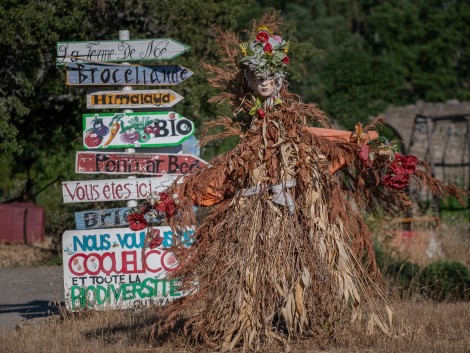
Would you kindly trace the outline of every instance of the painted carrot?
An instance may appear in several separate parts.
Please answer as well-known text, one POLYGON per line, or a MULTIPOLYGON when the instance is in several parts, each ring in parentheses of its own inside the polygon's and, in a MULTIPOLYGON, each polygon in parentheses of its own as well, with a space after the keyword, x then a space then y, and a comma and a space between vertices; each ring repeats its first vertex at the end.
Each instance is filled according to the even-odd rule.
POLYGON ((118 122, 114 122, 116 123, 112 124, 110 131, 110 135, 108 139, 104 145, 104 147, 108 146, 115 137, 117 134, 120 128, 120 124, 118 122))

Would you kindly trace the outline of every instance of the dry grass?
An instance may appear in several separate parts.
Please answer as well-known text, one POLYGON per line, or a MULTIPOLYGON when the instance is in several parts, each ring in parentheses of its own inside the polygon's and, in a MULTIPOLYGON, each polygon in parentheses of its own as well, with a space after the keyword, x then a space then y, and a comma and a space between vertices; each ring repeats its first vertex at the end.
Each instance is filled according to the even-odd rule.
MULTIPOLYGON (((26 325, 16 331, 0 333, 0 352, 49 353, 111 353, 146 352, 153 353, 182 352, 188 353, 211 352, 200 346, 188 343, 178 332, 169 335, 158 342, 151 342, 149 338, 152 323, 157 319, 154 308, 140 311, 121 311, 91 312, 77 316, 64 312, 63 317, 33 325, 26 325)), ((365 335, 363 329, 353 327, 340 333, 336 341, 320 342, 312 338, 292 343, 290 347, 291 352, 331 353, 362 353, 383 352, 400 353, 405 352, 462 353, 470 353, 470 302, 440 303, 425 301, 416 296, 409 296, 413 298, 394 302, 394 306, 402 320, 411 328, 411 332, 402 337, 392 339, 378 333, 371 336, 365 335)), ((470 266, 470 238, 468 234, 468 224, 443 225, 437 235, 440 252, 439 257, 451 261, 457 261, 470 266)), ((18 245, 0 245, 0 267, 25 266, 33 266, 46 258, 48 253, 41 250, 18 245)), ((400 254, 422 265, 434 260, 425 254, 429 245, 429 236, 421 235, 401 243, 400 254)), ((285 351, 284 347, 269 347, 263 351, 271 353, 285 351)))
MULTIPOLYGON (((7 353, 13 352, 36 353, 88 353, 169 352, 210 352, 200 346, 188 344, 178 333, 171 334, 160 342, 149 343, 150 326, 155 319, 155 310, 148 309, 143 311, 114 311, 89 313, 79 318, 72 316, 55 320, 46 320, 42 324, 24 327, 13 332, 0 334, 0 351, 7 353)), ((368 337, 360 328, 352 328, 341 333, 337 342, 328 342, 318 343, 312 338, 295 342, 290 346, 291 352, 340 353, 388 352, 393 353, 411 352, 456 353, 469 352, 470 342, 469 328, 470 324, 470 302, 448 303, 419 302, 406 300, 394 303, 399 313, 412 329, 411 334, 398 338, 390 338, 378 333, 368 337)), ((281 352, 286 351, 281 347, 269 347, 265 352, 281 352)))
POLYGON ((4 244, 0 243, 0 268, 23 267, 30 267, 43 265, 53 258, 55 254, 50 249, 50 245, 48 240, 45 240, 45 242, 37 245, 30 245, 30 246, 19 244, 4 244))

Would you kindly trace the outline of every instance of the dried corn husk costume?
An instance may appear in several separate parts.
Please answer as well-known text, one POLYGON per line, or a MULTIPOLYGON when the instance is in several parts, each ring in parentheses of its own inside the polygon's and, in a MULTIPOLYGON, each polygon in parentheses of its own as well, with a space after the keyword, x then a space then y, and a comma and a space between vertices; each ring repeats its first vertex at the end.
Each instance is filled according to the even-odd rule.
POLYGON ((184 332, 214 348, 226 351, 239 346, 253 351, 274 340, 285 343, 294 337, 309 336, 331 337, 337 326, 364 317, 370 329, 375 325, 390 335, 392 313, 376 284, 380 276, 376 264, 370 233, 359 213, 379 206, 390 212, 402 209, 409 203, 399 180, 413 178, 429 185, 433 191, 455 193, 454 189, 444 186, 430 177, 426 164, 411 156, 399 156, 392 146, 373 139, 378 134, 358 125, 354 133, 328 129, 330 124, 325 115, 316 105, 302 103, 298 97, 288 92, 283 81, 288 59, 288 44, 278 34, 278 22, 274 15, 266 15, 253 29, 253 36, 249 43, 241 44, 232 32, 218 32, 222 67, 204 65, 212 73, 211 84, 222 91, 212 102, 229 102, 235 111, 233 117, 220 117, 208 127, 222 126, 225 131, 215 136, 204 136, 203 142, 235 135, 240 137, 240 142, 233 150, 212 160, 211 166, 187 176, 182 184, 174 185, 165 195, 178 194, 175 215, 168 220, 175 232, 180 234, 195 224, 192 204, 215 206, 195 232, 193 246, 180 242, 173 248, 180 266, 171 276, 180 279, 186 296, 162 308, 156 330, 159 334, 173 327, 180 318, 184 319, 184 332), (312 122, 325 128, 308 128, 312 122), (400 169, 392 171, 393 162, 400 169))

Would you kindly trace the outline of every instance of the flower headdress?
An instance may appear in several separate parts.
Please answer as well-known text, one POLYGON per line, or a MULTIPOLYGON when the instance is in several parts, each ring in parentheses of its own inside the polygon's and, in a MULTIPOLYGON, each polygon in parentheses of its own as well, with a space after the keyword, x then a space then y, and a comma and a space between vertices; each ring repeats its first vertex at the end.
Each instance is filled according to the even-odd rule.
POLYGON ((289 48, 289 43, 282 39, 281 36, 274 34, 267 26, 258 26, 255 38, 252 38, 249 42, 240 44, 240 46, 243 56, 240 62, 248 66, 252 73, 257 77, 265 79, 269 77, 274 76, 273 78, 283 78, 286 73, 286 68, 289 62, 289 58, 287 55, 289 48))

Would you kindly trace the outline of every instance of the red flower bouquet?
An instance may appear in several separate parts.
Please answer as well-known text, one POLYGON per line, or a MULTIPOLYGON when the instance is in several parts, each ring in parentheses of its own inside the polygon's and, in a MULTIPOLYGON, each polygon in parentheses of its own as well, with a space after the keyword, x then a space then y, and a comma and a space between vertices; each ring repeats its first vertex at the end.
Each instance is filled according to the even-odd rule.
POLYGON ((355 131, 357 138, 357 143, 361 146, 359 151, 358 156, 362 163, 362 169, 365 170, 373 166, 380 179, 376 180, 376 184, 381 183, 385 186, 399 190, 403 189, 409 184, 412 174, 417 170, 418 158, 411 155, 403 155, 398 152, 398 145, 395 143, 391 143, 383 137, 379 137, 374 140, 368 142, 364 136, 368 134, 363 131, 361 123, 356 125, 355 131))
POLYGON ((410 155, 403 155, 399 153, 395 153, 393 162, 389 166, 391 173, 384 176, 382 180, 382 183, 387 186, 400 190, 406 187, 409 183, 410 179, 410 175, 416 171, 416 166, 418 161, 417 157, 410 155))
POLYGON ((165 218, 168 219, 173 217, 176 212, 178 200, 176 195, 171 195, 165 192, 161 192, 157 194, 149 195, 145 201, 133 208, 127 217, 130 230, 137 231, 147 228, 147 232, 144 247, 153 249, 158 247, 162 244, 164 239, 160 235, 160 230, 153 228, 153 225, 161 223, 165 218))
POLYGON ((161 192, 156 195, 151 195, 143 202, 131 210, 127 217, 130 229, 136 231, 144 229, 148 226, 148 219, 153 223, 159 223, 165 218, 169 218, 173 217, 176 211, 176 206, 175 195, 172 196, 165 192, 161 192))

